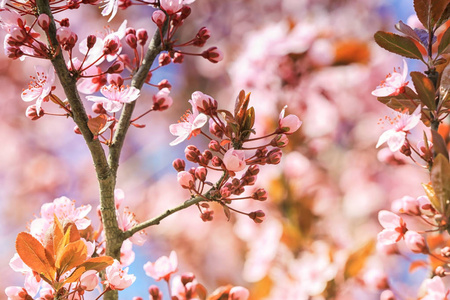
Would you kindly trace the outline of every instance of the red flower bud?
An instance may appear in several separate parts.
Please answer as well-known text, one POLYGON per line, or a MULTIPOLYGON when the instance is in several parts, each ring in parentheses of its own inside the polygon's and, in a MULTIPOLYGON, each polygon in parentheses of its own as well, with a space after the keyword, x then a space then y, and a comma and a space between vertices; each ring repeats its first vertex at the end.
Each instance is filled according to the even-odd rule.
POLYGON ((180 172, 185 170, 185 161, 179 158, 178 158, 174 160, 172 164, 176 171, 180 172))
POLYGON ((30 119, 34 121, 39 119, 40 118, 44 116, 44 111, 41 107, 37 113, 36 105, 32 105, 28 107, 27 106, 26 112, 26 116, 30 119))

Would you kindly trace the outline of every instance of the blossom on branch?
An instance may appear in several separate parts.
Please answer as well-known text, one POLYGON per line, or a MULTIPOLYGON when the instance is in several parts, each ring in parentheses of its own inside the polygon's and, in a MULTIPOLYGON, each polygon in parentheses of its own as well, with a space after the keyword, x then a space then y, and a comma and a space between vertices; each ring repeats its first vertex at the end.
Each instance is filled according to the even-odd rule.
POLYGON ((380 223, 384 228, 378 235, 378 242, 382 244, 393 244, 399 241, 404 237, 407 230, 406 224, 402 218, 395 214, 389 211, 385 210, 381 210, 378 215, 378 219, 380 223))
POLYGON ((192 112, 188 111, 186 114, 181 117, 180 123, 170 125, 169 129, 172 135, 177 136, 175 140, 170 143, 171 146, 177 145, 186 139, 190 139, 192 136, 196 136, 201 132, 201 128, 206 124, 207 120, 207 116, 204 114, 199 112, 197 107, 192 100, 189 100, 192 106, 192 112))
POLYGON ((158 281, 162 279, 169 281, 171 274, 177 272, 178 261, 175 251, 171 251, 170 256, 163 256, 157 259, 154 263, 148 262, 143 267, 147 276, 151 277, 158 281))
POLYGON ((100 90, 104 97, 94 96, 86 96, 87 100, 92 101, 98 103, 102 103, 103 107, 106 111, 110 113, 114 113, 118 111, 122 108, 124 103, 130 103, 138 98, 140 94, 140 90, 133 87, 118 86, 112 84, 107 86, 103 86, 100 90))
POLYGON ((135 280, 137 278, 133 275, 128 273, 128 268, 122 269, 119 261, 115 260, 114 259, 114 263, 106 268, 105 272, 105 276, 106 280, 103 283, 113 290, 122 290, 129 287, 135 280))
POLYGON ((37 77, 31 77, 32 80, 29 85, 28 88, 23 91, 21 95, 22 100, 26 102, 35 101, 36 99, 36 109, 38 116, 42 103, 51 93, 55 79, 55 72, 52 65, 46 70, 41 66, 35 66, 37 77))
POLYGON ((393 118, 386 117, 386 119, 390 124, 392 128, 389 129, 382 133, 382 134, 379 138, 376 148, 377 148, 384 143, 387 142, 389 149, 393 152, 398 151, 405 144, 406 137, 410 130, 417 126, 419 124, 421 117, 421 106, 419 105, 411 115, 407 113, 399 113, 393 118))
POLYGON ((403 60, 403 72, 401 73, 394 69, 393 73, 387 75, 385 80, 373 91, 372 90, 372 95, 378 97, 395 96, 403 93, 408 83, 409 82, 405 81, 408 73, 408 68, 405 60, 403 60))

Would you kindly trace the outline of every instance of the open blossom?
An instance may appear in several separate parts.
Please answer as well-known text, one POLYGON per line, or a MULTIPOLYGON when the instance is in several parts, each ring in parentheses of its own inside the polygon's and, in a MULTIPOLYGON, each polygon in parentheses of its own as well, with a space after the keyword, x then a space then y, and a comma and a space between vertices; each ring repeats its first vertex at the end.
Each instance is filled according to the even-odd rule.
POLYGON ((389 149, 393 152, 398 151, 402 147, 406 140, 406 136, 409 132, 412 129, 419 124, 421 117, 421 106, 419 105, 411 115, 407 113, 398 113, 393 119, 386 117, 386 118, 390 123, 392 127, 381 134, 381 135, 376 146, 377 148, 383 144, 383 143, 387 142, 389 149))
POLYGON ((207 120, 207 116, 204 114, 199 112, 196 105, 190 99, 189 101, 192 106, 192 112, 188 112, 180 119, 179 123, 170 125, 169 129, 172 135, 177 136, 175 140, 170 143, 171 146, 177 145, 186 139, 190 139, 192 136, 196 136, 201 132, 201 128, 206 124, 207 120))
POLYGON ((129 287, 135 280, 137 278, 133 275, 128 273, 128 268, 122 269, 119 261, 115 260, 114 259, 114 263, 106 268, 105 272, 105 276, 106 280, 105 280, 104 284, 108 286, 113 290, 122 290, 129 287))
POLYGON ((291 114, 285 117, 285 111, 287 107, 287 104, 282 110, 279 116, 279 128, 283 133, 287 134, 291 134, 299 129, 302 124, 302 123, 296 115, 291 114))
POLYGON ((380 223, 384 228, 378 235, 378 242, 384 244, 393 244, 397 242, 404 237, 407 230, 406 224, 402 218, 395 214, 389 211, 385 210, 381 210, 378 215, 378 219, 380 223))
POLYGON ((104 109, 109 112, 112 113, 119 111, 125 103, 129 103, 135 100, 139 97, 140 93, 139 89, 132 87, 126 87, 122 86, 120 87, 110 84, 112 85, 104 86, 100 90, 104 97, 94 96, 86 96, 87 100, 92 101, 98 103, 102 103, 104 109))
POLYGON ((160 3, 161 8, 165 11, 170 15, 175 13, 179 11, 184 5, 189 4, 195 1, 196 0, 161 0, 160 3))
POLYGON ((45 98, 49 96, 52 90, 53 85, 55 80, 55 72, 52 65, 47 70, 41 66, 35 66, 37 77, 32 77, 33 81, 31 81, 27 89, 22 92, 21 97, 23 101, 28 102, 36 100, 36 110, 39 116, 41 105, 45 98))
POLYGON ((404 92, 405 87, 409 82, 405 82, 408 72, 408 68, 405 60, 403 60, 403 72, 401 73, 394 69, 393 73, 387 75, 385 80, 373 91, 372 90, 372 95, 378 97, 395 96, 404 92))
POLYGON ((223 162, 227 170, 234 172, 237 172, 242 170, 246 167, 245 156, 245 152, 242 150, 236 150, 232 148, 225 153, 223 158, 223 162))
POLYGON ((427 293, 425 297, 422 298, 422 300, 444 300, 448 299, 449 290, 446 289, 441 277, 437 276, 435 276, 431 279, 426 279, 425 281, 425 285, 427 289, 427 293))
POLYGON ((5 293, 8 297, 8 300, 25 300, 32 299, 32 298, 27 292, 24 288, 16 286, 10 286, 5 289, 5 293))
POLYGON ((170 96, 170 92, 169 88, 162 88, 158 93, 154 95, 152 99, 153 101, 153 110, 155 110, 162 111, 167 109, 172 105, 173 101, 173 100, 170 96))
POLYGON ((173 273, 177 272, 177 268, 178 264, 177 257, 175 251, 171 251, 170 256, 163 256, 159 258, 153 263, 149 261, 144 265, 144 269, 147 276, 151 277, 158 281, 162 279, 168 281, 173 273))

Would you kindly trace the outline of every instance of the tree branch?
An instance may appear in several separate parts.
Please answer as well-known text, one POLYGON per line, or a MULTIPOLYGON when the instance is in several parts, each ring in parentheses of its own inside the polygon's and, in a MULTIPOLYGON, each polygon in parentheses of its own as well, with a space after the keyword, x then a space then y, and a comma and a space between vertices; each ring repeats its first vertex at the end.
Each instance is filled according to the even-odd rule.
MULTIPOLYGON (((125 104, 111 145, 109 153, 108 162, 114 176, 117 176, 117 171, 119 164, 120 155, 128 128, 129 128, 132 115, 135 107, 136 101, 125 104)), ((161 36, 158 28, 154 34, 152 39, 149 44, 147 51, 143 60, 142 64, 133 76, 131 86, 141 90, 150 69, 157 56, 162 50, 161 45, 162 45, 161 36)), ((162 29, 163 36, 168 27, 168 22, 167 20, 162 29)))
POLYGON ((160 224, 160 220, 161 221, 167 217, 179 211, 187 208, 191 206, 199 203, 206 200, 205 199, 205 198, 201 196, 197 196, 186 201, 182 204, 178 206, 171 209, 166 210, 165 212, 157 217, 154 218, 141 223, 128 230, 124 232, 123 237, 126 239, 130 237, 134 234, 148 227, 160 224))

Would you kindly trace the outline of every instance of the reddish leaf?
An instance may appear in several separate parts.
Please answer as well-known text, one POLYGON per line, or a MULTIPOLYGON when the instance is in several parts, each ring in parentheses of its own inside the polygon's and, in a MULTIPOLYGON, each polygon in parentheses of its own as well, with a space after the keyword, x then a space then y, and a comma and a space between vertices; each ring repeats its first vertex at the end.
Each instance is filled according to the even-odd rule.
POLYGON ((108 117, 107 116, 102 114, 94 118, 89 119, 88 122, 88 126, 93 135, 99 135, 106 131, 112 123, 112 121, 108 121, 108 117))
POLYGON ((439 44, 438 49, 438 55, 445 53, 449 53, 450 51, 450 26, 445 32, 442 37, 439 44))
POLYGON ((409 113, 413 113, 414 111, 420 103, 419 97, 413 90, 408 87, 405 87, 405 92, 396 96, 378 97, 377 100, 386 105, 394 110, 401 110, 408 109, 409 113))
POLYGON ((232 285, 228 285, 226 286, 222 286, 216 289, 207 299, 208 300, 217 300, 228 299, 228 296, 230 291, 233 286, 232 285))
POLYGON ((431 3, 431 18, 432 24, 433 26, 438 23, 447 7, 450 2, 450 0, 432 0, 431 3))
POLYGON ((431 131, 432 135, 433 148, 436 154, 442 154, 448 161, 449 157, 448 151, 446 145, 446 144, 443 138, 439 133, 432 129, 431 131))
POLYGON ((61 255, 57 257, 55 265, 59 272, 59 274, 62 274, 69 270, 82 264, 86 260, 87 256, 87 248, 85 244, 82 240, 77 240, 79 241, 72 242, 67 245, 61 253, 61 255))
POLYGON ((78 280, 84 272, 91 270, 95 270, 95 271, 99 272, 103 270, 107 267, 113 264, 114 260, 112 257, 106 256, 102 256, 100 257, 90 258, 76 268, 72 274, 65 280, 65 283, 70 283, 78 281, 78 280))
POLYGON ((409 268, 409 272, 411 273, 415 271, 416 269, 421 267, 428 268, 428 263, 425 261, 421 260, 417 260, 417 261, 412 262, 409 268))
POLYGON ((405 57, 415 59, 423 60, 422 54, 415 44, 410 38, 391 33, 387 32, 379 31, 374 35, 375 40, 378 45, 386 50, 405 57))
POLYGON ((420 43, 422 43, 419 37, 415 31, 409 26, 401 21, 394 26, 400 32, 411 38, 412 38, 420 43))
POLYGON ((431 185, 432 184, 426 184, 422 183, 422 187, 423 187, 425 192, 427 196, 434 208, 438 211, 442 211, 442 208, 438 198, 437 198, 433 188, 431 185))
POLYGON ((30 234, 25 232, 22 232, 18 234, 16 241, 16 250, 22 261, 34 271, 44 276, 49 280, 53 280, 54 278, 55 271, 52 265, 50 265, 47 259, 43 245, 36 239, 30 234))
POLYGON ((344 270, 344 278, 347 279, 354 277, 358 274, 365 265, 367 259, 373 252, 375 248, 375 242, 372 240, 350 254, 345 265, 344 270))
POLYGON ((415 88, 419 97, 421 101, 424 105, 432 110, 436 110, 435 99, 435 90, 434 85, 430 79, 421 72, 411 72, 410 74, 415 88))

